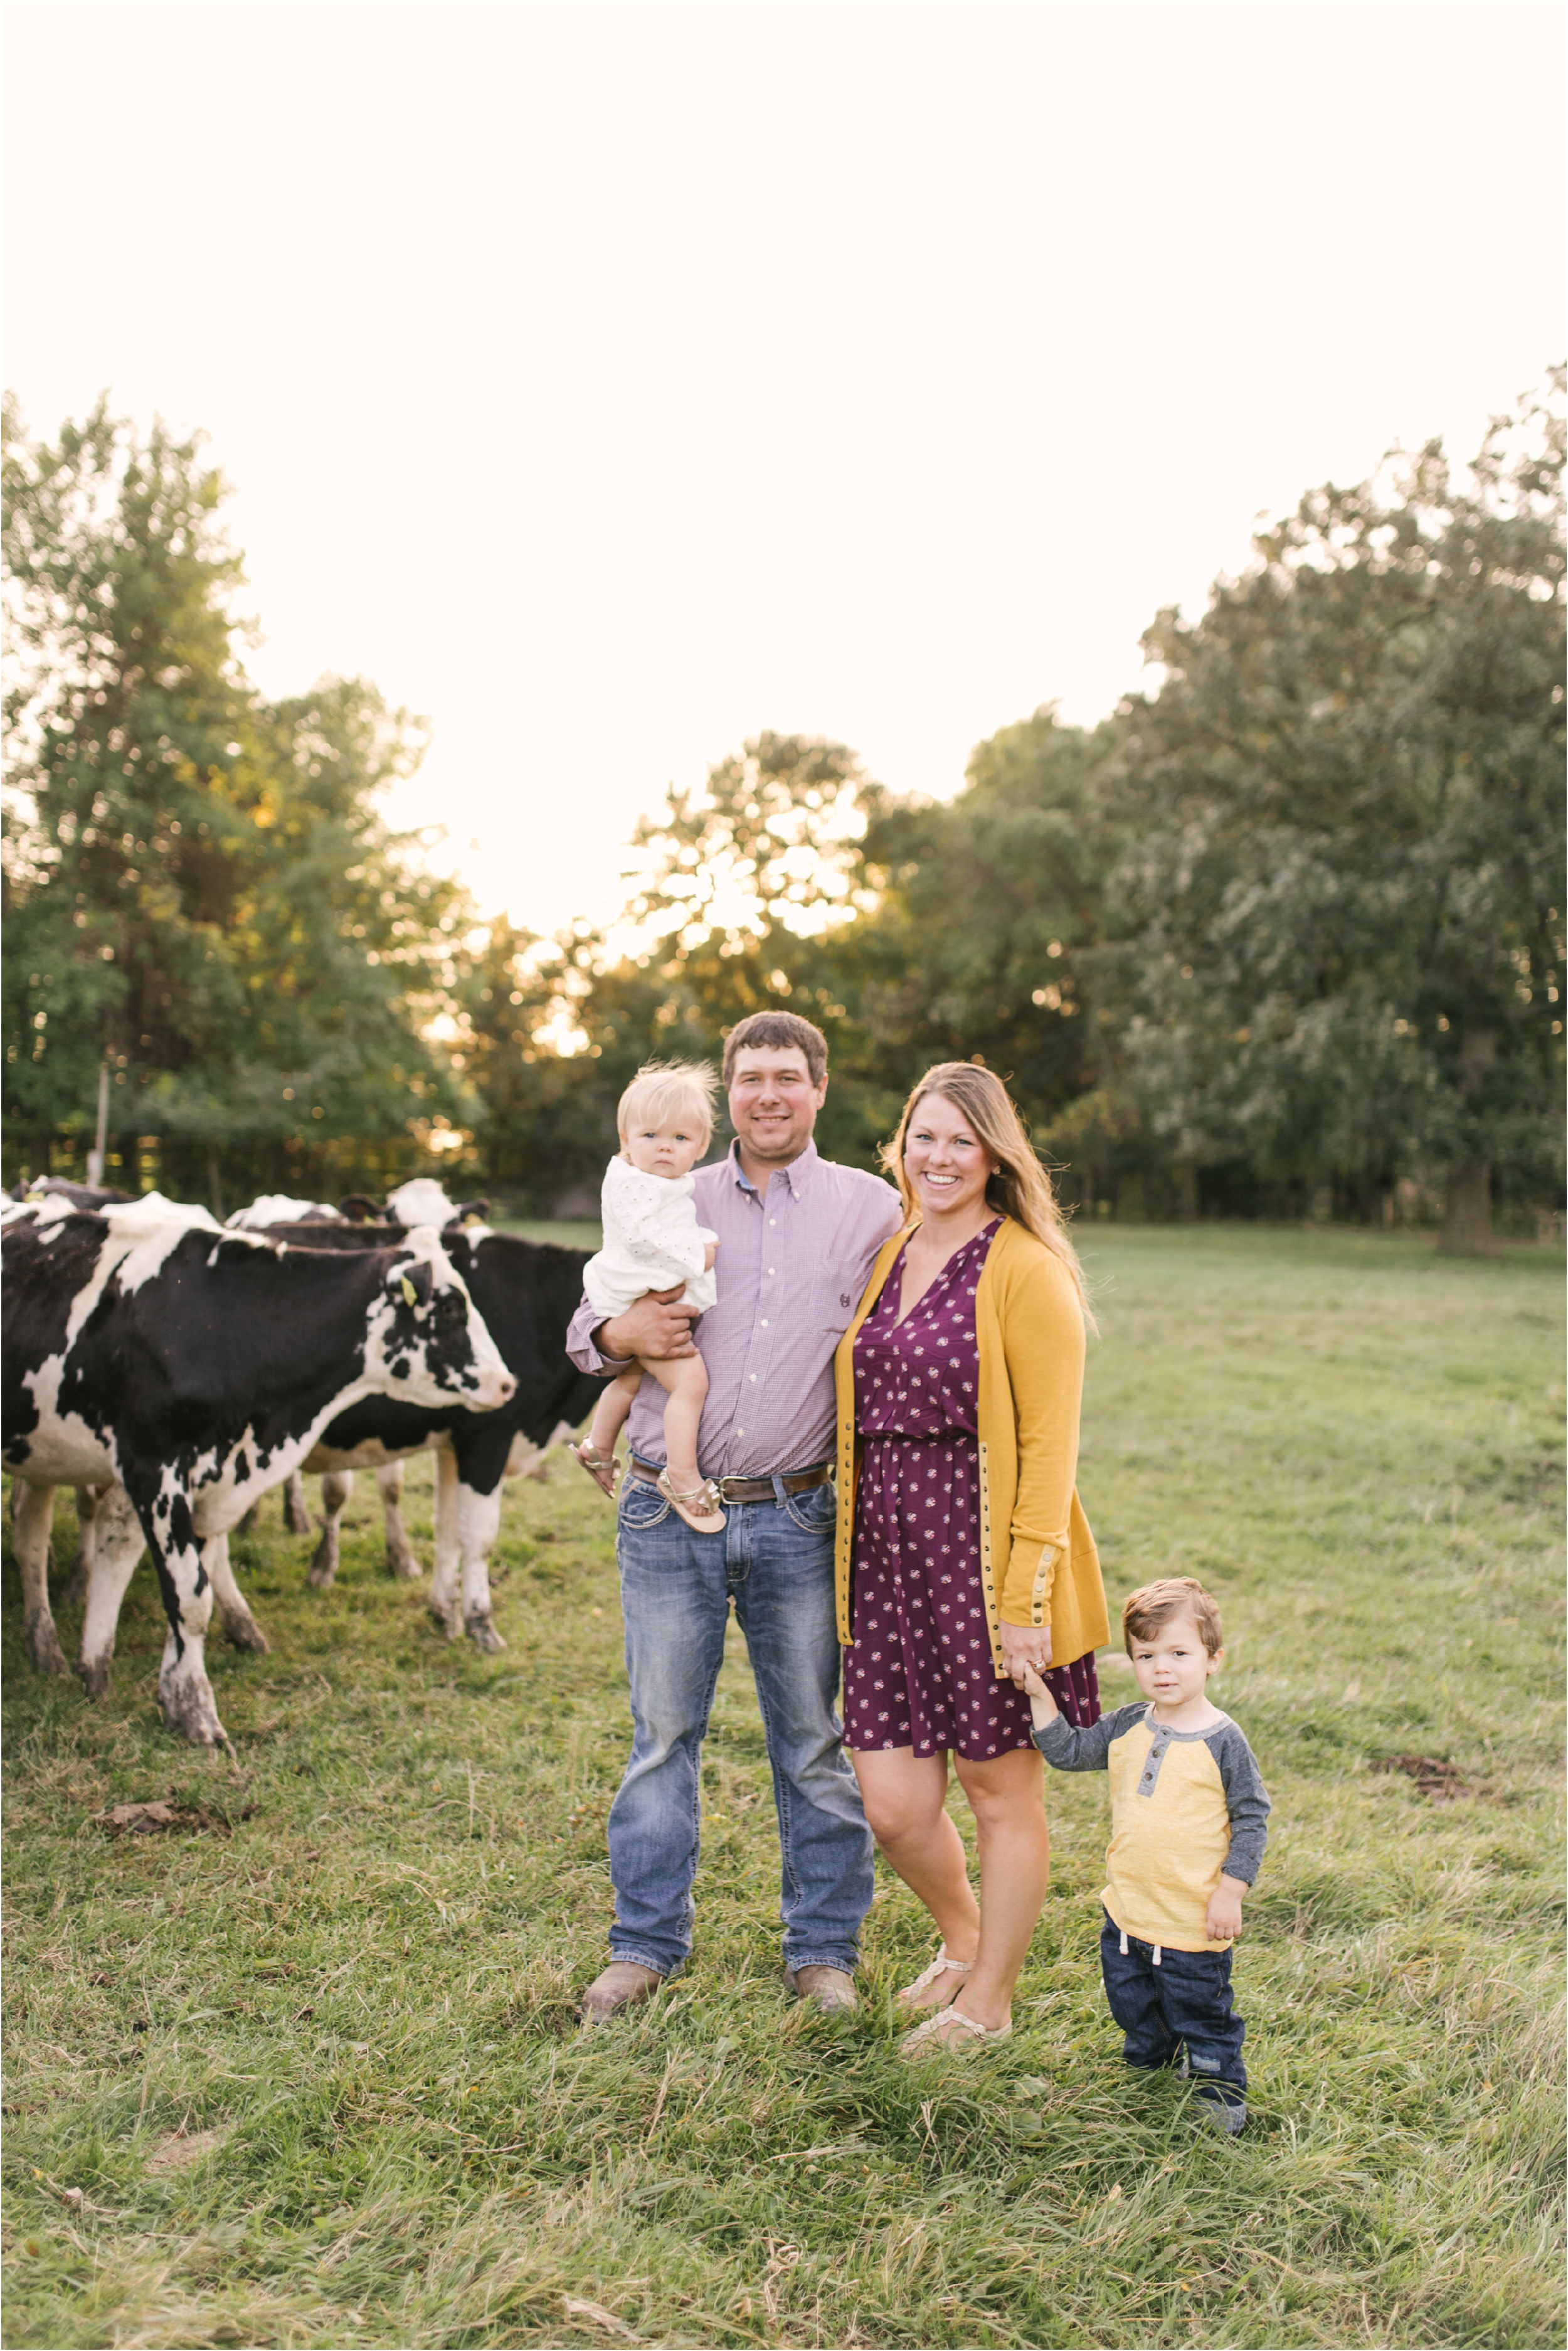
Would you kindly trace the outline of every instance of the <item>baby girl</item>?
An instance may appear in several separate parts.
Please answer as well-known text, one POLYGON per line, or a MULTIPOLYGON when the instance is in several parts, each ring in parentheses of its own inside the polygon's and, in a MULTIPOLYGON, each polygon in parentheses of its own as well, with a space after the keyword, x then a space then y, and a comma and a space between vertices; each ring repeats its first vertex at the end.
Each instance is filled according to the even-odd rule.
MULTIPOLYGON (((714 1305, 716 1235, 696 1223, 692 1168, 706 1151, 712 1134, 716 1076, 706 1064, 650 1064, 640 1070, 617 1106, 621 1152, 608 1164, 601 1196, 604 1247, 584 1266, 584 1291, 597 1313, 612 1320, 649 1290, 667 1290, 685 1282, 684 1301, 705 1312, 714 1305)), ((656 1482, 666 1499, 694 1531, 716 1534, 727 1526, 717 1490, 697 1469, 697 1434, 709 1382, 700 1353, 674 1360, 643 1359, 608 1385, 594 1414, 587 1441, 570 1449, 605 1491, 612 1496, 619 1472, 614 1446, 646 1373, 666 1390, 664 1426, 667 1465, 656 1482)))

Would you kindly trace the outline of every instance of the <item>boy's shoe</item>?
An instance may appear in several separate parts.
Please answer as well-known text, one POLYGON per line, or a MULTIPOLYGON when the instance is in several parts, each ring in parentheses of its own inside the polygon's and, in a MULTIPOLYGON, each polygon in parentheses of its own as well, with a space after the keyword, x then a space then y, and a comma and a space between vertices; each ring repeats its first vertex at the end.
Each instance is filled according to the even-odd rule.
POLYGON ((1245 2098, 1225 2095, 1219 2087, 1206 2085, 1195 2086, 1193 2093, 1192 2117, 1219 2130, 1228 2136, 1239 2136, 1246 2128, 1248 2117, 1245 2098))

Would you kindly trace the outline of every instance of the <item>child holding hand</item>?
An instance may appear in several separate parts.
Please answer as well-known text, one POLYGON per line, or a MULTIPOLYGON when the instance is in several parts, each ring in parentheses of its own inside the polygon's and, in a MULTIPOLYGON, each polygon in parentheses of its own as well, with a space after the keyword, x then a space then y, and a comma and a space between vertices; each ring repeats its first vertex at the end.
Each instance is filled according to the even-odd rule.
MULTIPOLYGON (((716 1235, 696 1223, 692 1170, 706 1151, 712 1134, 716 1074, 705 1064, 649 1064, 641 1069, 617 1105, 621 1152, 608 1163, 601 1196, 604 1247, 583 1267, 584 1290, 594 1310, 610 1321, 648 1292, 683 1287, 683 1301, 705 1312, 714 1305, 716 1235)), ((698 1532, 722 1532, 727 1522, 716 1487, 697 1470, 697 1437, 709 1380, 700 1353, 679 1358, 641 1360, 608 1384, 595 1411, 587 1440, 570 1448, 605 1492, 613 1495, 619 1470, 614 1447, 646 1373, 666 1390, 664 1424, 667 1466, 656 1479, 659 1489, 685 1521, 698 1532)))
POLYGON ((1168 1578, 1135 1591, 1123 1609, 1124 1639, 1144 1702, 1118 1708, 1085 1729, 1070 1728, 1038 1675, 1026 1673, 1036 1744, 1053 1769, 1108 1771, 1113 1821, 1100 1954, 1108 2005, 1124 2033, 1125 2061, 1143 2071, 1171 2065, 1183 2049, 1202 2117, 1232 2136, 1246 2127, 1244 2022, 1232 2010, 1231 1947, 1242 1933, 1242 1901, 1262 1862, 1270 1803, 1245 1735, 1207 1696, 1207 1683, 1223 1659, 1223 1634, 1216 1602, 1194 1578, 1168 1578))

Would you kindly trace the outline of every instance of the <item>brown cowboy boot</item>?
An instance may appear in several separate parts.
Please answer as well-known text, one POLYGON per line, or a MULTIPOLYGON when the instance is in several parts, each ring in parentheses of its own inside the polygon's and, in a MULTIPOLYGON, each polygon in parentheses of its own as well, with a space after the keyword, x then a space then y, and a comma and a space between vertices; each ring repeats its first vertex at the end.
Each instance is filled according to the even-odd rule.
POLYGON ((600 2023, 651 1998, 662 1986, 665 1979, 653 1970, 634 1961, 612 1961, 585 1991, 579 2007, 583 2024, 600 2023))

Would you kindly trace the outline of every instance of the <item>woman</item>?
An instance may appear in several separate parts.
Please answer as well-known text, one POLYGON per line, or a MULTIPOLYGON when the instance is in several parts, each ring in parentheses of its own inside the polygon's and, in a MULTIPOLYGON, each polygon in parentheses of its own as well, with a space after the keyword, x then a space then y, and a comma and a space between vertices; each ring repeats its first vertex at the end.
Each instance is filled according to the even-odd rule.
POLYGON ((882 1250, 837 1358, 840 1496, 838 1607, 844 1657, 844 1732, 869 1821, 885 1858, 929 1910, 943 1939, 936 1961, 899 1996, 909 2009, 936 2011, 904 2037, 904 2049, 999 2037, 1010 2030, 1010 1997, 1045 1896, 1049 1859, 1040 1756, 1032 1743, 1024 1669, 1043 1671, 1063 1714, 1081 1726, 1100 1715, 1092 1651, 1110 1633, 1096 1552, 1074 1489, 1087 1308, 1080 1270, 1053 1195, 1004 1086, 983 1067, 952 1062, 930 1070, 911 1096, 884 1163, 899 1186, 908 1220, 882 1250), (949 1752, 976 1817, 981 1868, 978 1905, 968 1883, 963 1844, 945 1805, 949 1752))

